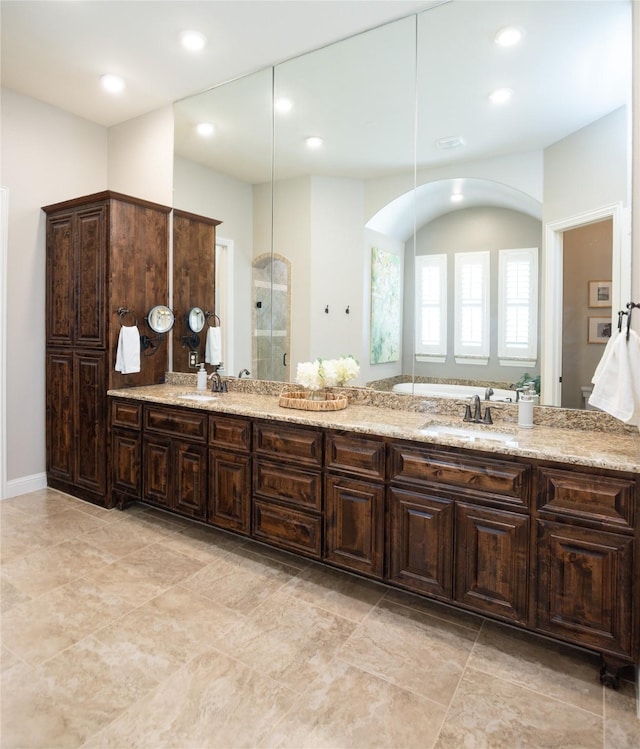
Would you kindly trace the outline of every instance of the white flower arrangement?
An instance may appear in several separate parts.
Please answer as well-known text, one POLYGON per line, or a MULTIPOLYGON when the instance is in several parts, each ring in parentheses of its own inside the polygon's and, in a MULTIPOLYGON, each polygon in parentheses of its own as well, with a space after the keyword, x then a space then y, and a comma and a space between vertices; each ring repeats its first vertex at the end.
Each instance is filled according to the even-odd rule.
POLYGON ((327 387, 342 386, 359 375, 360 368, 358 363, 351 355, 337 359, 327 360, 317 359, 313 362, 303 362, 297 364, 296 383, 312 391, 321 390, 327 387))

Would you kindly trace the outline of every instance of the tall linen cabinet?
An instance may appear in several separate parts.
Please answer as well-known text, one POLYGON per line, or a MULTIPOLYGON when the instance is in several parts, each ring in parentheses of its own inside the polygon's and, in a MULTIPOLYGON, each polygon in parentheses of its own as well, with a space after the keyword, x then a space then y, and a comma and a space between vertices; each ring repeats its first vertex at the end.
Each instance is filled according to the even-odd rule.
POLYGON ((140 372, 123 375, 115 370, 117 344, 121 325, 137 325, 141 334, 154 335, 145 325, 145 315, 154 305, 168 303, 168 278, 169 208, 125 195, 107 191, 43 207, 46 214, 46 465, 48 485, 103 506, 110 506, 107 431, 107 389, 159 383, 168 369, 167 340, 159 341, 141 357, 140 372))

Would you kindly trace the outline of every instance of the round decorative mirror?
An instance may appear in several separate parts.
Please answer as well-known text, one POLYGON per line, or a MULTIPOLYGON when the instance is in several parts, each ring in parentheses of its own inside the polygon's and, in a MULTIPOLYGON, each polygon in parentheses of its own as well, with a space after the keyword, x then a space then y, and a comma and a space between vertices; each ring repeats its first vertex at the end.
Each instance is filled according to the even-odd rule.
POLYGON ((165 305, 157 305, 150 310, 147 316, 147 321, 149 326, 155 333, 162 334, 167 333, 174 326, 174 314, 172 310, 165 305))
POLYGON ((203 328, 205 324, 205 315, 203 311, 200 307, 193 307, 189 312, 187 316, 187 323, 190 330, 194 333, 199 333, 203 328))

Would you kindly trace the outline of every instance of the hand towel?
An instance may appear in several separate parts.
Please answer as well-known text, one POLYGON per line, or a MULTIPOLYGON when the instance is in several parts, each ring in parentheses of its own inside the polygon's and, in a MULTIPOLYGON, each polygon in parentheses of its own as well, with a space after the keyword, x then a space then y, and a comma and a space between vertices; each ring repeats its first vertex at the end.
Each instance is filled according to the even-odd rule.
POLYGON ((205 363, 213 365, 219 365, 222 363, 221 344, 221 327, 213 327, 209 326, 207 333, 205 349, 205 363))
POLYGON ((598 367, 594 376, 594 388, 588 403, 608 413, 626 423, 640 427, 640 337, 631 329, 627 340, 627 331, 617 333, 609 348, 609 344, 603 355, 602 367, 598 367))
POLYGON ((118 341, 116 356, 115 370, 123 374, 127 374, 140 372, 140 335, 137 326, 121 326, 118 341))

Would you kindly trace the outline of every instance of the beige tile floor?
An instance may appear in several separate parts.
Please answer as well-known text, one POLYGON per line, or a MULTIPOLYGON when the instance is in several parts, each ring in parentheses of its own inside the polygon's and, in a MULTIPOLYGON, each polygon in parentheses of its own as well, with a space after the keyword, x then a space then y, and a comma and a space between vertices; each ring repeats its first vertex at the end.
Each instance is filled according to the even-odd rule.
POLYGON ((633 683, 624 681, 617 692, 599 685, 597 658, 307 561, 140 506, 108 512, 50 489, 1 501, 2 665, 1 749, 76 747, 130 749, 137 747, 183 749, 290 748, 481 749, 488 748, 639 749, 640 735, 633 683))

